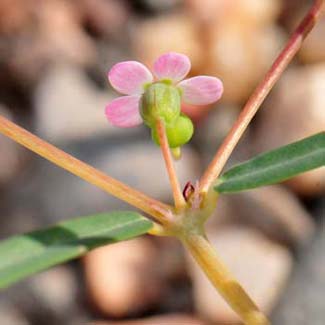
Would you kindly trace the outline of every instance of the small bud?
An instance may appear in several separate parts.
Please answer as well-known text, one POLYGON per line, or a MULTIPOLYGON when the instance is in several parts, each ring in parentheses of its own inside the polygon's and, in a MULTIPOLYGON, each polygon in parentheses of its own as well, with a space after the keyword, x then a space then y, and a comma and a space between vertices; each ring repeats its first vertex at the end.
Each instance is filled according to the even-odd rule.
POLYGON ((194 194, 195 190, 195 188, 191 182, 189 181, 188 181, 185 186, 182 193, 184 198, 186 202, 188 202, 190 197, 194 194))
MULTIPOLYGON (((166 126, 166 133, 170 149, 171 148, 177 148, 185 144, 190 140, 192 136, 194 131, 194 127, 192 122, 190 118, 188 118, 185 114, 181 114, 177 119, 172 126, 166 126)), ((159 140, 156 128, 152 126, 152 137, 155 142, 155 143, 159 145, 159 140)))
POLYGON ((166 124, 167 126, 174 123, 180 114, 181 104, 181 99, 179 91, 176 87, 166 84, 168 83, 159 82, 150 85, 146 90, 141 99, 140 104, 140 113, 144 121, 149 127, 153 127, 158 119, 162 119, 166 124))

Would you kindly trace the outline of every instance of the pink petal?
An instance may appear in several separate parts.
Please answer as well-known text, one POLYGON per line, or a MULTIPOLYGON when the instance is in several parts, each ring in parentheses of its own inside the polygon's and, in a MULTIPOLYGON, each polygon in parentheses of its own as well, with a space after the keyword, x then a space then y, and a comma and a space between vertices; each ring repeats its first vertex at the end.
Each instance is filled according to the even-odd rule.
POLYGON ((136 126, 142 123, 142 119, 140 115, 139 108, 139 102, 141 96, 133 95, 135 96, 126 96, 120 97, 115 99, 106 106, 105 113, 107 118, 112 125, 117 126, 123 128, 127 128, 136 126))
POLYGON ((153 81, 153 77, 150 71, 142 64, 136 61, 126 61, 115 64, 108 73, 108 77, 109 81, 114 89, 123 94, 132 95, 142 94, 144 91, 144 87, 147 83, 151 83, 153 81))
POLYGON ((187 75, 191 68, 191 64, 189 58, 185 55, 179 53, 171 52, 163 55, 158 58, 154 63, 153 70, 155 75, 159 80, 166 79, 172 80, 173 82, 177 82, 183 79, 187 75))
POLYGON ((219 100, 223 92, 223 85, 220 79, 214 77, 208 76, 199 76, 191 78, 182 81, 177 85, 183 90, 182 99, 185 103, 196 105, 205 105, 210 104, 219 100))

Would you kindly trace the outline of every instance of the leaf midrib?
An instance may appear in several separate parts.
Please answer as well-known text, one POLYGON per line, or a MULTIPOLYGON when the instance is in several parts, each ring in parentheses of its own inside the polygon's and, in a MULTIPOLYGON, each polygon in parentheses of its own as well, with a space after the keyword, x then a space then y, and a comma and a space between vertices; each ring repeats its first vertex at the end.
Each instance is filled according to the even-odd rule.
MULTIPOLYGON (((278 168, 279 165, 283 165, 285 166, 291 164, 293 160, 298 163, 299 161, 304 160, 307 158, 311 159, 316 155, 317 157, 319 153, 322 153, 322 148, 321 148, 315 152, 315 151, 311 154, 306 154, 302 157, 296 158, 289 161, 282 162, 278 161, 277 163, 269 165, 269 166, 261 168, 256 171, 252 169, 244 171, 242 175, 234 175, 230 177, 233 178, 229 181, 225 174, 224 176, 226 177, 222 178, 220 178, 221 183, 217 186, 221 186, 227 182, 239 181, 237 180, 245 179, 248 175, 253 176, 255 176, 263 172, 264 173, 265 172, 272 171, 272 169, 278 168)), ((248 162, 250 164, 254 162, 248 162)))
MULTIPOLYGON (((141 223, 147 220, 142 217, 137 220, 131 220, 127 222, 117 226, 105 231, 95 231, 90 234, 83 236, 79 236, 74 240, 70 240, 55 242, 48 244, 44 244, 36 239, 35 240, 31 239, 33 241, 37 242, 43 246, 39 246, 37 252, 33 253, 29 255, 24 258, 20 258, 21 254, 16 260, 11 261, 7 264, 0 267, 0 271, 5 270, 3 269, 9 268, 18 261, 23 262, 45 253, 44 251, 52 249, 56 247, 65 246, 72 246, 70 247, 76 246, 85 247, 87 252, 87 245, 78 242, 84 239, 89 239, 93 237, 113 231, 117 231, 125 227, 127 227, 141 223)), ((18 238, 21 237, 28 236, 28 234, 24 235, 19 235, 14 237, 18 238)), ((60 224, 57 225, 60 226, 60 224)))

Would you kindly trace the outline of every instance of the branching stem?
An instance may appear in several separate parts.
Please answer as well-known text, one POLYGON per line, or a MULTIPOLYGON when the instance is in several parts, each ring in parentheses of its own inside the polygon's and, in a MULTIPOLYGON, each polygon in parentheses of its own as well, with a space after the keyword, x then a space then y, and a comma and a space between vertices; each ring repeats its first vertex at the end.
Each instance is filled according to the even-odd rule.
POLYGON ((167 205, 148 196, 103 173, 91 166, 70 155, 41 139, 31 133, 5 118, 0 115, 0 132, 15 141, 48 160, 64 169, 109 193, 118 198, 136 207, 149 214, 162 223, 167 223, 170 221, 164 219, 168 211, 172 210, 172 207, 167 205), (160 211, 167 211, 163 214, 158 211, 157 206, 160 211))
MULTIPOLYGON (((109 193, 149 214, 159 221, 151 230, 152 234, 161 235, 172 234, 173 226, 177 226, 178 236, 201 267, 215 287, 246 324, 253 325, 265 325, 270 323, 236 280, 232 276, 220 261, 217 255, 203 233, 203 226, 199 216, 202 210, 198 209, 191 210, 186 204, 180 189, 167 139, 165 126, 162 121, 157 121, 157 129, 160 143, 172 189, 178 218, 175 218, 174 208, 150 197, 108 176, 89 165, 68 154, 34 135, 5 118, 0 116, 0 132, 10 138, 57 165, 109 193), (178 224, 183 220, 185 224, 178 224), (169 234, 168 229, 172 230, 169 234)), ((324 0, 316 0, 302 22, 293 34, 284 48, 262 81, 257 87, 253 93, 201 179, 199 185, 199 191, 205 201, 203 203, 208 203, 209 191, 215 180, 219 175, 233 150, 263 101, 301 46, 303 40, 312 28, 319 16, 324 0)), ((214 210, 215 205, 211 204, 211 210, 214 210)), ((195 204, 196 209, 201 204, 195 204)))
POLYGON ((279 55, 261 82, 257 87, 248 100, 241 113, 217 152, 215 156, 202 177, 200 181, 200 192, 207 192, 216 179, 220 174, 235 147, 252 119, 262 103, 287 66, 300 48, 304 39, 314 26, 318 18, 319 18, 324 0, 316 0, 300 24, 290 38, 285 47, 279 55))

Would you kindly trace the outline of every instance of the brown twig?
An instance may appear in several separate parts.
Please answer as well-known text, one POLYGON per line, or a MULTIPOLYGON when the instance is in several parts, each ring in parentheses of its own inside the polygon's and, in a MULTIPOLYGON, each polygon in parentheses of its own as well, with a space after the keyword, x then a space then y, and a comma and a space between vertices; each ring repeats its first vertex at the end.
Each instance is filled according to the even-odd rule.
POLYGON ((200 192, 207 192, 216 179, 220 174, 235 147, 252 119, 262 103, 287 66, 300 48, 304 39, 314 26, 320 14, 324 0, 316 0, 300 24, 290 38, 285 47, 279 55, 261 82, 257 87, 248 100, 238 118, 220 147, 212 161, 206 170, 200 181, 200 192))
POLYGON ((0 132, 10 138, 31 150, 39 155, 64 169, 109 193, 118 198, 136 207, 149 214, 159 221, 164 222, 168 222, 165 217, 172 208, 172 207, 154 199, 136 190, 113 178, 108 176, 102 172, 70 155, 41 139, 12 122, 1 116, 0 117, 0 132), (166 214, 158 211, 157 206, 160 211, 166 211, 166 214))
POLYGON ((175 168, 174 169, 173 159, 169 148, 168 141, 166 134, 165 126, 163 121, 159 119, 156 124, 159 141, 162 153, 165 163, 172 189, 174 200, 175 206, 177 210, 182 209, 186 204, 180 187, 175 168))

